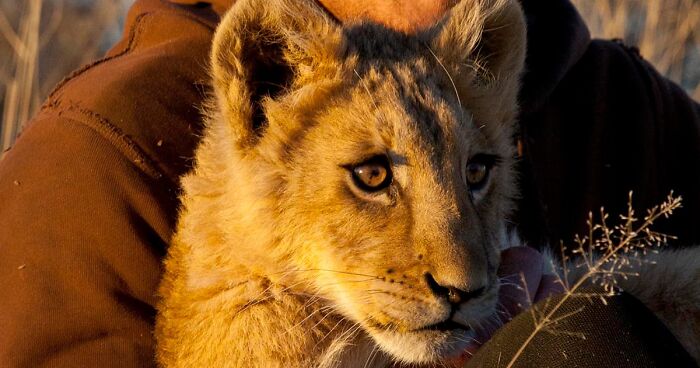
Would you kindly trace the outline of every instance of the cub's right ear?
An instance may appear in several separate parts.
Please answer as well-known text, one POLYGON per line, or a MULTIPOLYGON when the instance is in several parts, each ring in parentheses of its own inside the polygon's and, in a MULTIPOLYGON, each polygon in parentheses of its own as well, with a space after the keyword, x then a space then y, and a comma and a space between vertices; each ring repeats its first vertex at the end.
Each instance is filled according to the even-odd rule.
POLYGON ((447 14, 438 28, 440 32, 432 43, 436 53, 442 58, 456 80, 459 92, 465 105, 480 122, 492 126, 496 130, 503 130, 503 125, 512 126, 517 113, 517 99, 526 53, 526 25, 523 12, 517 0, 460 0, 447 14))
POLYGON ((211 59, 214 91, 221 114, 230 127, 237 145, 244 146, 254 144, 263 133, 268 123, 266 116, 266 103, 271 99, 278 98, 293 89, 297 80, 314 68, 314 64, 322 63, 335 55, 336 46, 340 39, 340 27, 335 20, 316 4, 314 0, 238 0, 219 25, 214 37, 211 59))

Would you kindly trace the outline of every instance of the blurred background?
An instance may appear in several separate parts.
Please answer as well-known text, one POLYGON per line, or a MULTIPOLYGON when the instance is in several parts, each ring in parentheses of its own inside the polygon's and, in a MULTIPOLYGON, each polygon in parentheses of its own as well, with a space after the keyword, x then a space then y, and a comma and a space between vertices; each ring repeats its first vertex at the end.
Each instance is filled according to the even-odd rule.
POLYGON ((0 117, 0 152, 4 152, 10 147, 23 124, 31 118, 54 86, 73 70, 100 57, 119 39, 125 16, 134 0, 0 0, 0 117))
MULTIPOLYGON (((54 86, 65 76, 82 65, 99 58, 119 37, 126 12, 134 0, 0 0, 0 132, 0 152, 4 152, 11 146, 24 123, 33 115, 54 86)), ((629 45, 638 47, 645 58, 653 63, 660 72, 684 87, 696 100, 700 100, 700 0, 572 0, 585 18, 594 37, 610 39, 615 38, 622 39, 629 45)))

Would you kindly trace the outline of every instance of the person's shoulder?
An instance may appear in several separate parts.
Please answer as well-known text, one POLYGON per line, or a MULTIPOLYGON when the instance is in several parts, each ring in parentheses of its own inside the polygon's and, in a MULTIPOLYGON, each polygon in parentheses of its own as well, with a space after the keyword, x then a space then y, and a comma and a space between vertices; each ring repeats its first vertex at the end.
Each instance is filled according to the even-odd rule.
POLYGON ((217 15, 209 7, 177 5, 163 0, 138 0, 130 11, 122 38, 103 58, 76 71, 57 86, 45 103, 40 116, 59 114, 72 121, 88 125, 115 145, 131 147, 139 151, 146 161, 152 161, 153 170, 174 180, 188 167, 186 157, 191 155, 196 143, 196 133, 200 130, 201 119, 199 108, 207 94, 207 62, 213 30, 218 20, 217 15))

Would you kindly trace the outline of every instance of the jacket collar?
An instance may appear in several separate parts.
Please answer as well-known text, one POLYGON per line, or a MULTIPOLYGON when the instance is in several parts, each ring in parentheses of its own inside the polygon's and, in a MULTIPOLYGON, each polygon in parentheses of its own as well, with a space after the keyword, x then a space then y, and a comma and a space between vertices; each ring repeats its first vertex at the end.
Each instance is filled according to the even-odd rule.
POLYGON ((578 12, 569 0, 520 0, 527 18, 528 34, 528 48, 526 62, 526 70, 520 95, 521 110, 524 114, 535 111, 545 103, 555 88, 571 68, 576 64, 586 51, 590 42, 590 32, 578 12))

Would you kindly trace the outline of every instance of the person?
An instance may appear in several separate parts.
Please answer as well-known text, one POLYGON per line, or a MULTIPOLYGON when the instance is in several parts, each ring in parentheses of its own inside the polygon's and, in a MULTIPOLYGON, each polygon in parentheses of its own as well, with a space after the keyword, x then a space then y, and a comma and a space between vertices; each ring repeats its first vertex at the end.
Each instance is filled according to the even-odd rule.
MULTIPOLYGON (((207 94, 207 60, 212 34, 221 14, 231 5, 231 0, 137 0, 129 13, 123 38, 100 60, 79 70, 59 84, 0 164, 0 280, 4 293, 0 300, 0 365, 8 367, 145 367, 154 365, 152 331, 161 265, 177 215, 178 178, 189 169, 202 122, 199 107, 207 94)), ((521 0, 528 22, 528 58, 521 96, 520 139, 523 153, 519 168, 522 192, 515 221, 526 243, 538 246, 568 239, 585 229, 585 213, 604 204, 614 214, 626 208, 627 192, 634 189, 639 209, 661 202, 671 189, 684 197, 684 208, 664 224, 662 230, 678 236, 678 244, 691 244, 700 240, 700 228, 692 224, 700 212, 700 133, 700 107, 679 88, 656 73, 634 49, 617 42, 591 41, 584 23, 568 0, 521 0)), ((365 17, 405 32, 416 32, 434 23, 453 3, 449 0, 382 1, 378 0, 318 0, 340 22, 365 17)), ((504 270, 513 274, 523 273, 532 281, 527 284, 548 294, 557 287, 541 273, 541 257, 528 247, 504 253, 504 270)), ((664 350, 683 364, 691 364, 660 325, 651 335, 667 337, 664 350)), ((501 333, 479 350, 473 364, 488 361, 488 346, 502 344, 508 333, 501 333)), ((634 303, 620 302, 617 314, 609 311, 609 317, 634 315, 643 320, 654 319, 643 313, 627 313, 634 303)), ((518 328, 517 318, 500 331, 518 328)), ((628 324, 618 329, 629 333, 628 324)))

